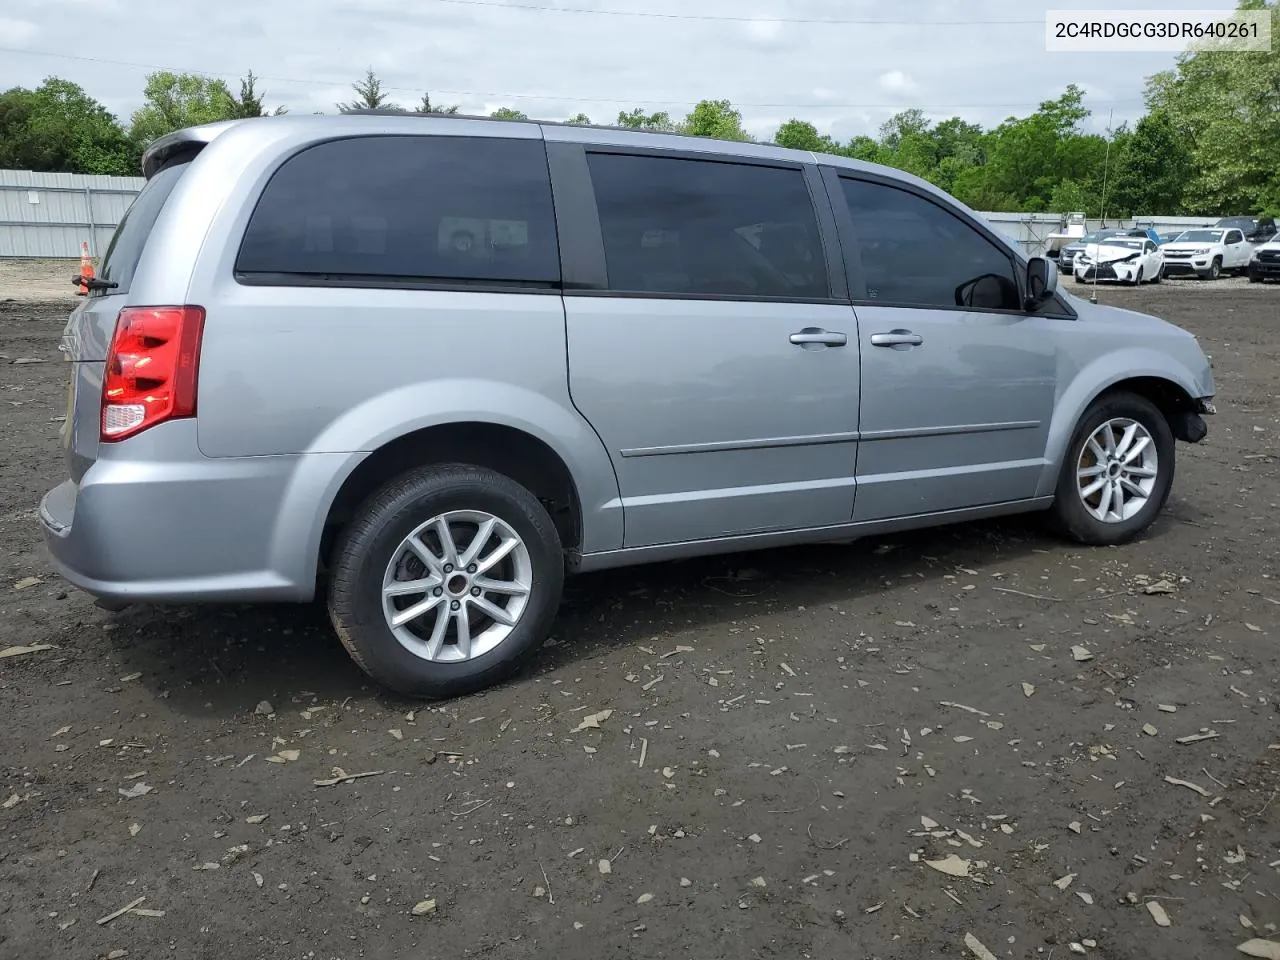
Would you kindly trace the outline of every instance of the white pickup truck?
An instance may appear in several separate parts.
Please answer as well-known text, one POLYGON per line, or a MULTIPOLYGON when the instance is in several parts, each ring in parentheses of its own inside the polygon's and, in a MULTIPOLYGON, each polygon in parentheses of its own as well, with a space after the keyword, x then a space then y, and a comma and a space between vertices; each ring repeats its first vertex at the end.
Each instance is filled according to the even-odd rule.
POLYGON ((1160 248, 1164 258, 1164 276, 1169 277, 1194 275, 1202 279, 1216 280, 1224 273, 1243 273, 1247 270, 1254 247, 1246 241, 1241 229, 1195 228, 1184 232, 1160 248))

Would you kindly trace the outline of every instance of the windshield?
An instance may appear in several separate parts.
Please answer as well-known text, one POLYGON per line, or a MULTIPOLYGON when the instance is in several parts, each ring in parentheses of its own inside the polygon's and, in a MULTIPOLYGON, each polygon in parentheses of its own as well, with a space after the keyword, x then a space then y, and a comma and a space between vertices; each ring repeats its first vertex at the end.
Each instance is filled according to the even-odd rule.
POLYGON ((1106 240, 1106 246, 1140 250, 1144 248, 1144 241, 1137 239, 1118 238, 1106 240))
POLYGON ((1221 241, 1223 236, 1223 231, 1219 230, 1203 230, 1192 230, 1186 231, 1177 237, 1177 241, 1182 242, 1205 242, 1216 243, 1221 241))
POLYGON ((1250 232, 1256 228, 1258 224, 1257 219, 1244 217, 1246 218, 1229 218, 1220 220, 1216 226, 1226 228, 1240 229, 1246 232, 1250 232))
POLYGON ((1121 231, 1116 230, 1103 230, 1090 233, 1081 239, 1080 243, 1095 243, 1099 241, 1115 235, 1121 231))

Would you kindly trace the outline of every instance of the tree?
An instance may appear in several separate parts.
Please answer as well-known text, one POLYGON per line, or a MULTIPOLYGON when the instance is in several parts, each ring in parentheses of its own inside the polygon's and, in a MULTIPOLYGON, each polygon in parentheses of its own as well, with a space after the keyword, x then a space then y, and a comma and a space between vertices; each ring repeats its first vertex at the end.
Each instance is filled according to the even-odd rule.
POLYGON ((359 110, 384 110, 403 111, 403 107, 398 106, 390 101, 390 95, 384 90, 381 82, 371 67, 363 79, 350 85, 357 96, 351 101, 336 104, 338 110, 344 113, 359 110))
POLYGON ((1157 109, 1141 119, 1116 160, 1116 173, 1110 192, 1113 199, 1108 205, 1136 215, 1179 214, 1183 209, 1183 196, 1187 186, 1194 178, 1195 168, 1191 150, 1166 110, 1157 109))
POLYGON ((679 128, 680 132, 688 135, 738 141, 749 141, 752 137, 743 129, 741 113, 727 100, 704 100, 699 102, 687 116, 679 128))
POLYGON ((287 111, 284 106, 279 106, 269 112, 265 107, 265 93, 259 93, 256 88, 257 78, 251 70, 240 82, 240 96, 229 96, 229 105, 226 111, 228 118, 252 118, 273 115, 284 115, 287 111))
POLYGON ((580 112, 564 122, 570 125, 591 125, 592 121, 585 113, 580 112))
POLYGON ((510 120, 527 120, 530 118, 524 113, 514 108, 508 107, 501 107, 491 113, 490 117, 495 119, 510 120))
POLYGON ((47 172, 88 173, 127 176, 138 176, 140 155, 114 116, 76 84, 56 77, 47 77, 36 90, 15 87, 0 95, 0 167, 47 172))
POLYGON ((459 112, 459 105, 454 105, 444 106, 435 104, 431 101, 429 93, 424 93, 422 98, 416 109, 417 113, 432 114, 455 115, 459 112))
POLYGON ((812 123, 794 118, 783 123, 772 138, 777 145, 793 149, 822 153, 839 153, 839 148, 829 136, 820 134, 812 123))
MULTIPOLYGON (((1280 47, 1267 52, 1228 52, 1206 49, 1179 56, 1175 69, 1150 78, 1146 91, 1149 110, 1165 112, 1183 143, 1190 151, 1193 170, 1183 198, 1189 213, 1208 216, 1253 213, 1280 205, 1280 60, 1280 47)), ((1260 0, 1241 0, 1239 10, 1270 10, 1273 36, 1280 35, 1280 6, 1260 0)))
POLYGON ((633 129, 661 132, 671 132, 675 130, 675 125, 666 111, 661 111, 650 114, 646 114, 641 108, 635 108, 630 111, 619 111, 617 118, 617 126, 633 129))
POLYGON ((136 144, 143 146, 166 134, 183 128, 232 118, 232 105, 237 102, 224 81, 190 73, 176 74, 166 70, 148 75, 144 89, 144 105, 133 114, 130 133, 136 144))

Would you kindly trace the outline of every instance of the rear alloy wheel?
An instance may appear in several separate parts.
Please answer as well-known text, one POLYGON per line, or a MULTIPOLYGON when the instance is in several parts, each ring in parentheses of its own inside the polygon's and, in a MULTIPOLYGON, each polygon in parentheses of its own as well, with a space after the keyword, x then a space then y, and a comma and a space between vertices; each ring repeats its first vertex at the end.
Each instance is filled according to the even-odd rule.
POLYGON ((436 698, 459 696, 492 685, 516 672, 545 640, 559 603, 565 571, 559 536, 543 505, 527 490, 501 474, 473 466, 451 465, 420 469, 391 482, 367 500, 340 539, 335 552, 329 607, 334 628, 353 659, 375 680, 406 695, 436 698))
POLYGON ((1164 506, 1172 486, 1175 461, 1175 441, 1165 416, 1148 400, 1135 394, 1119 393, 1102 396, 1089 408, 1074 432, 1059 479, 1052 513, 1059 527, 1076 540, 1090 545, 1116 545, 1132 540, 1150 526, 1164 506))

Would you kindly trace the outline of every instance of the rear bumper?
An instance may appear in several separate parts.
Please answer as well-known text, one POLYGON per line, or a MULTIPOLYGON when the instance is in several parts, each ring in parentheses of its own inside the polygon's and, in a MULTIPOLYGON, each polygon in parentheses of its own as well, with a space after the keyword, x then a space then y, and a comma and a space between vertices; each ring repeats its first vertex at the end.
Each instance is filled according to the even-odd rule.
MULTIPOLYGON (((299 482, 300 476, 314 472, 327 455, 212 459, 196 456, 152 462, 99 459, 78 482, 68 480, 46 493, 39 506, 39 519, 54 568, 70 583, 96 597, 113 602, 193 602, 306 601, 314 595, 319 530, 323 520, 323 501, 311 495, 328 485, 299 482)), ((153 428, 157 431, 183 426, 175 424, 153 428)))

